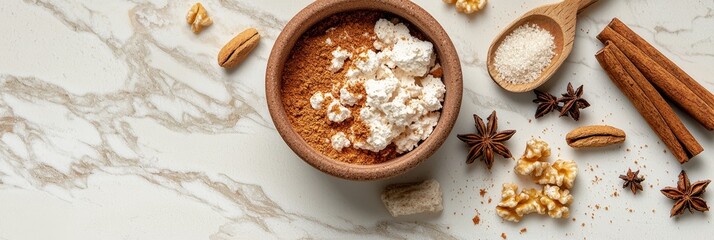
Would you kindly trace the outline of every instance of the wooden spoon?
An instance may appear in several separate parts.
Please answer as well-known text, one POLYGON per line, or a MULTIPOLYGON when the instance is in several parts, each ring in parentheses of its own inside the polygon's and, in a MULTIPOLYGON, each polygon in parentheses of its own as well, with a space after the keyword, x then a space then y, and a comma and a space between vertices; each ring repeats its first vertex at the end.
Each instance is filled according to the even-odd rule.
POLYGON ((488 52, 487 66, 489 74, 493 80, 503 88, 512 92, 526 92, 534 89, 546 82, 561 65, 571 52, 575 35, 576 19, 576 15, 598 0, 564 0, 563 2, 539 7, 532 10, 526 13, 516 20, 497 36, 491 45, 488 52), (538 78, 532 82, 523 84, 515 84, 508 82, 501 78, 494 65, 495 52, 504 40, 512 31, 526 23, 535 24, 551 33, 554 37, 556 48, 550 66, 546 67, 538 78))

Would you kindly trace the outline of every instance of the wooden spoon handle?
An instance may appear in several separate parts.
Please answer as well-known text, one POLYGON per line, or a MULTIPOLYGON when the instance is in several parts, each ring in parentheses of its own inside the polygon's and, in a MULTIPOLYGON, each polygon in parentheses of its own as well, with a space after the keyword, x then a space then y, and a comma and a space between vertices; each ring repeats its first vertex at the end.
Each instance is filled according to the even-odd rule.
POLYGON ((578 5, 578 10, 577 12, 578 14, 585 10, 587 7, 598 1, 599 0, 580 0, 579 4, 578 5))

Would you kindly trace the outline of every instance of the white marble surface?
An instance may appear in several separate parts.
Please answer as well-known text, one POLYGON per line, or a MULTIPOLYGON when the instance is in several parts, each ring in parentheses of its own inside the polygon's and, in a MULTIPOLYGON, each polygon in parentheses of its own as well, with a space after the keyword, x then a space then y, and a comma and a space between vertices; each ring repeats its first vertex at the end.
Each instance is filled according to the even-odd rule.
MULTIPOLYGON (((198 36, 191 33, 183 18, 193 1, 118 1, 8 0, 1 3, 0 41, 0 239, 157 239, 378 238, 496 239, 504 232, 511 238, 567 238, 571 239, 700 237, 714 234, 711 213, 689 215, 673 220, 668 215, 672 202, 658 192, 661 187, 674 185, 680 169, 686 169, 693 180, 714 178, 714 136, 688 117, 682 119, 707 150, 681 168, 627 100, 607 78, 592 55, 602 46, 594 37, 612 17, 619 17, 713 91, 714 43, 714 1, 602 0, 580 15, 574 51, 565 64, 542 90, 562 93, 568 81, 585 85, 585 97, 591 103, 579 123, 553 114, 534 121, 532 94, 513 94, 502 91, 486 74, 484 59, 490 40, 509 22, 530 8, 553 1, 492 0, 484 12, 467 17, 438 0, 416 1, 442 24, 458 48, 464 72, 465 86, 462 110, 452 135, 434 156, 414 170, 397 178, 372 182, 351 182, 330 177, 303 163, 282 141, 271 122, 264 98, 264 69, 272 44, 287 20, 311 1, 232 1, 202 0, 216 23, 198 36), (466 147, 454 135, 474 130, 471 114, 485 116, 495 109, 499 114, 502 129, 517 129, 517 135, 507 144, 518 157, 531 136, 545 138, 554 148, 554 155, 578 161, 580 169, 571 210, 574 221, 532 216, 517 224, 502 221, 494 211, 502 183, 509 182, 536 187, 513 173, 514 160, 498 158, 490 173, 481 162, 465 165, 466 147), (382 188, 389 183, 421 180, 433 177, 443 184, 445 210, 441 214, 390 218, 378 197, 382 188), (565 145, 564 135, 577 125, 606 123, 625 129, 629 138, 623 146, 589 151, 574 151, 565 145), (227 74, 214 61, 221 45, 244 28, 253 26, 264 36, 257 50, 238 70, 227 74), (645 191, 635 196, 622 189, 619 177, 628 167, 641 169, 646 178, 645 191), (475 226, 470 220, 478 212, 482 222, 475 226), (482 199, 478 189, 489 191, 482 199), (527 234, 518 234, 520 228, 527 228, 527 234)), ((713 193, 704 194, 714 204, 713 193)))

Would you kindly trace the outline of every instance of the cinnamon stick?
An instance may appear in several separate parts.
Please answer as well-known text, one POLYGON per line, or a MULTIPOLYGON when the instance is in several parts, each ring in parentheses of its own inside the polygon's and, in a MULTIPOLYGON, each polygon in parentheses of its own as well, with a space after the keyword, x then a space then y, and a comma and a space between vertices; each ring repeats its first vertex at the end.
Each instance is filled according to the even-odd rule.
POLYGON ((651 101, 681 145, 682 145, 689 158, 690 158, 702 152, 703 148, 694 137, 687 129, 673 110, 667 103, 664 98, 660 95, 651 83, 647 81, 647 80, 631 61, 624 55, 618 47, 608 40, 606 44, 618 61, 633 80, 645 94, 650 102, 651 101))
POLYGON ((685 86, 687 86, 694 93, 705 101, 710 108, 714 108, 714 95, 689 75, 682 69, 632 30, 617 18, 615 18, 607 25, 636 46, 671 74, 685 86))
POLYGON ((690 158, 681 143, 669 127, 657 108, 644 91, 643 91, 618 60, 612 49, 614 44, 608 44, 595 55, 597 60, 613 82, 631 102, 655 132, 670 150, 675 157, 680 163, 685 162, 690 158))
POLYGON ((698 96, 657 63, 645 53, 618 33, 608 26, 596 37, 604 43, 610 41, 617 46, 640 71, 646 78, 662 92, 684 109, 691 116, 709 130, 714 130, 714 108, 709 107, 703 99, 698 96))

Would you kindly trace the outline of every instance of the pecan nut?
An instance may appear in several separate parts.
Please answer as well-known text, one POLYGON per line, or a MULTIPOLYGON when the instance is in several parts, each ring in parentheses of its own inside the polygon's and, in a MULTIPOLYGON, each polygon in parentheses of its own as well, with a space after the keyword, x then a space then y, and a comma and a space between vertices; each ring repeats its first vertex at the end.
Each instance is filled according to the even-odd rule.
POLYGON ((218 55, 218 64, 222 67, 228 69, 238 66, 241 62, 245 60, 251 51, 256 48, 258 44, 260 39, 260 35, 255 28, 248 28, 239 34, 227 43, 220 51, 218 55))
POLYGON ((614 127, 602 125, 595 125, 591 126, 586 126, 575 129, 566 135, 566 141, 568 145, 575 148, 600 147, 624 142, 626 138, 626 135, 624 131, 614 127))

